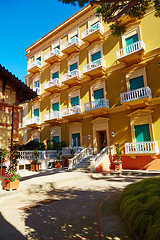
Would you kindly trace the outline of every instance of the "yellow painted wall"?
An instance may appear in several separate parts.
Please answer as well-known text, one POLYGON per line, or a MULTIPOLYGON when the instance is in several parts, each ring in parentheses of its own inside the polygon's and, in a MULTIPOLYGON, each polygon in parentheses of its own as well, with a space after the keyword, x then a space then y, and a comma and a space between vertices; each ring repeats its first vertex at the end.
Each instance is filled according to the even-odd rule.
POLYGON ((86 118, 88 119, 83 119, 82 124, 83 122, 82 129, 82 137, 83 135, 82 140, 82 142, 83 146, 88 147, 92 147, 92 142, 93 138, 92 133, 92 125, 91 120, 92 122, 93 118, 86 118), (91 135, 91 139, 88 139, 88 135, 91 135))
POLYGON ((48 47, 42 51, 42 57, 43 65, 46 65, 46 62, 44 60, 45 54, 46 54, 51 51, 51 46, 48 47))
POLYGON ((42 128, 41 131, 40 138, 40 142, 44 142, 44 143, 47 147, 47 140, 50 140, 50 126, 46 126, 42 128))
POLYGON ((44 121, 44 114, 46 114, 50 112, 50 98, 47 96, 46 96, 42 98, 40 105, 41 119, 41 123, 45 122, 44 121))
POLYGON ((61 61, 60 68, 60 74, 62 75, 68 72, 68 61, 65 59, 61 61))
POLYGON ((61 95, 60 99, 61 103, 61 110, 69 107, 68 104, 68 93, 66 89, 62 91, 61 90, 61 95))
POLYGON ((85 82, 81 84, 80 94, 81 100, 81 105, 83 109, 84 112, 84 104, 88 102, 90 102, 90 87, 89 82, 85 82))
POLYGON ((61 40, 61 44, 65 43, 68 39, 68 35, 66 35, 62 37, 61 40))
POLYGON ((50 70, 51 69, 47 68, 43 70, 41 74, 41 82, 40 80, 41 93, 44 93, 44 83, 50 80, 50 70))
POLYGON ((61 126, 61 140, 66 142, 67 146, 69 146, 69 132, 68 123, 62 123, 61 126))
POLYGON ((158 141, 159 148, 160 150, 160 105, 156 105, 153 110, 154 112, 152 114, 153 132, 154 136, 154 140, 157 141, 158 141))
POLYGON ((85 49, 81 50, 79 56, 79 64, 81 73, 84 77, 83 72, 83 66, 87 64, 88 62, 88 51, 85 47, 85 49))

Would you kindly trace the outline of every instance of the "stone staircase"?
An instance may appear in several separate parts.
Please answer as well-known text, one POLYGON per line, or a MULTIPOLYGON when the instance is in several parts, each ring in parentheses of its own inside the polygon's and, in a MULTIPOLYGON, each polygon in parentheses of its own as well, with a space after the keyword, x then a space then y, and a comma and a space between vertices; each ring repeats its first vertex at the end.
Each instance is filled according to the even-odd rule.
POLYGON ((73 167, 73 170, 88 171, 86 172, 90 171, 90 158, 94 156, 88 156, 83 159, 73 167))

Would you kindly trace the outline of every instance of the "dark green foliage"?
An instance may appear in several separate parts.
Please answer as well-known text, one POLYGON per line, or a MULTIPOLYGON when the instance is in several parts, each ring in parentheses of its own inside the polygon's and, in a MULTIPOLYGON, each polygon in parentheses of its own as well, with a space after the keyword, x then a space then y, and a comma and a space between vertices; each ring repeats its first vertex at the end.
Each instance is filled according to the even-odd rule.
POLYGON ((53 140, 47 140, 47 150, 55 150, 59 151, 62 150, 62 147, 66 147, 67 146, 65 142, 64 141, 60 142, 57 142, 53 140))
POLYGON ((130 224, 133 229, 140 237, 140 239, 151 240, 153 240, 160 239, 160 178, 148 178, 138 182, 137 182, 127 186, 123 191, 120 196, 120 207, 121 211, 130 224))
POLYGON ((125 33, 126 29, 126 28, 125 24, 121 24, 121 21, 116 21, 116 22, 110 25, 110 30, 112 31, 112 35, 115 36, 120 36, 120 35, 125 33))
POLYGON ((28 142, 27 144, 21 145, 18 146, 18 150, 22 151, 23 150, 36 150, 34 149, 41 150, 45 150, 45 146, 44 143, 40 143, 33 140, 33 141, 28 142))
POLYGON ((81 7, 83 7, 85 4, 90 2, 90 0, 57 0, 67 4, 70 3, 74 6, 76 5, 76 3, 81 7))

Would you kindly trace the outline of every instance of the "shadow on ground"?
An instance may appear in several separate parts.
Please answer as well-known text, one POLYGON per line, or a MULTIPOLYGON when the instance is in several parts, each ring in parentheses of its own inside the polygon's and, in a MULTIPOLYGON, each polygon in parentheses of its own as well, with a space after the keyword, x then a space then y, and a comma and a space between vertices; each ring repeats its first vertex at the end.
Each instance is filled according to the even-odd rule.
POLYGON ((3 226, 0 230, 0 240, 12 240, 10 239, 17 240, 24 240, 28 239, 24 237, 18 230, 5 220, 1 213, 0 214, 0 220, 1 226, 3 226))
POLYGON ((101 230, 103 234, 103 239, 128 240, 132 240, 133 237, 128 228, 121 218, 117 206, 117 204, 119 193, 116 189, 112 188, 113 189, 98 190, 96 187, 95 190, 88 190, 76 189, 72 188, 70 189, 62 190, 60 189, 53 191, 48 194, 46 192, 46 198, 51 200, 44 201, 38 204, 32 208, 25 209, 26 213, 25 221, 25 225, 30 228, 34 229, 34 232, 32 232, 28 235, 28 239, 50 240, 52 239, 56 240, 69 239, 99 239, 99 234, 97 224, 97 211, 99 206, 103 199, 112 194, 115 194, 103 203, 101 210, 100 217, 100 222, 101 230))

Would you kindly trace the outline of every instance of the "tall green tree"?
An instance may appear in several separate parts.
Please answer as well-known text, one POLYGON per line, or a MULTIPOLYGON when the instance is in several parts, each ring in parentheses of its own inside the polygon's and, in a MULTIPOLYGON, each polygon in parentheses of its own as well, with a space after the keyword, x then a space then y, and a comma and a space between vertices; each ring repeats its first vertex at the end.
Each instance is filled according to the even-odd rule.
POLYGON ((110 28, 114 36, 119 36, 126 31, 126 25, 121 23, 120 19, 122 15, 127 15, 132 18, 142 19, 145 14, 149 8, 154 7, 155 7, 155 17, 160 17, 160 0, 127 0, 125 1, 119 0, 71 0, 57 0, 66 4, 70 4, 74 5, 78 4, 82 8, 85 4, 90 3, 93 7, 96 3, 97 7, 96 11, 99 16, 101 14, 103 21, 109 24, 110 24, 110 28))

